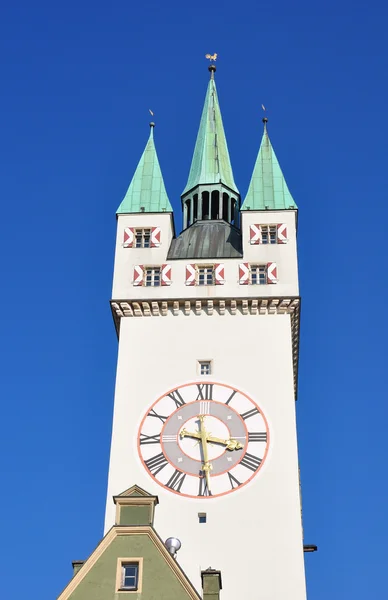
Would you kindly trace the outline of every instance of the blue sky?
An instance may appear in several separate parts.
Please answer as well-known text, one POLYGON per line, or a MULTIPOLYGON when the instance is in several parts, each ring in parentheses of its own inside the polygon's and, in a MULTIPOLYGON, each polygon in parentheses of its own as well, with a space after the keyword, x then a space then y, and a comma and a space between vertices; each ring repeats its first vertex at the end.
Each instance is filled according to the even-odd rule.
POLYGON ((302 302, 301 349, 298 412, 305 540, 319 545, 319 553, 306 556, 307 582, 310 600, 382 598, 386 596, 387 483, 386 312, 387 196, 387 84, 386 5, 381 2, 284 2, 258 4, 252 0, 225 3, 141 2, 70 0, 65 4, 24 1, 3 5, 0 26, 1 95, 0 100, 2 229, 0 255, 3 289, 0 301, 2 419, 0 449, 4 461, 0 512, 4 517, 1 530, 2 597, 17 600, 27 593, 42 600, 54 599, 71 577, 71 560, 86 558, 102 535, 117 344, 109 307, 115 234, 115 212, 125 192, 148 136, 149 107, 155 112, 157 148, 169 196, 176 211, 176 226, 180 229, 179 195, 185 186, 208 78, 204 53, 218 51, 217 87, 237 185, 245 195, 262 134, 261 103, 268 107, 270 137, 299 209, 299 256, 302 302))

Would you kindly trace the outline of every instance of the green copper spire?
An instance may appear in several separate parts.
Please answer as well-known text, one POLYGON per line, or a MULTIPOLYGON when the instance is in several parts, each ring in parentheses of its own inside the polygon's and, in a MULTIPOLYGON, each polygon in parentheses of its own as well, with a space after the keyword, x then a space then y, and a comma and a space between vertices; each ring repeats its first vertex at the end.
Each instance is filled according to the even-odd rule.
POLYGON ((210 65, 209 69, 211 76, 208 86, 203 110, 190 170, 188 181, 182 195, 199 185, 217 184, 221 183, 237 193, 238 189, 234 181, 232 169, 219 105, 214 77, 214 73, 216 69, 215 65, 210 65))
POLYGON ((153 133, 154 123, 151 123, 150 135, 146 146, 126 194, 117 211, 117 214, 148 212, 174 212, 167 195, 156 151, 154 142, 153 133))
POLYGON ((290 193, 269 138, 266 125, 268 120, 264 117, 264 131, 260 148, 247 194, 242 206, 240 210, 282 210, 297 207, 290 193))

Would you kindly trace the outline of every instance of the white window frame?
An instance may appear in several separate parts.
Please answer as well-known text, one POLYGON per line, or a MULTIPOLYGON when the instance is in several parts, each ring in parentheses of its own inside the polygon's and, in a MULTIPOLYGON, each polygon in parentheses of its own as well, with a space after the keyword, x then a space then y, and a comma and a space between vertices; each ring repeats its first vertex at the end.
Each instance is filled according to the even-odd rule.
POLYGON ((260 225, 261 233, 261 243, 265 245, 273 245, 278 243, 277 232, 277 225, 275 224, 262 224, 260 225))
POLYGON ((116 584, 116 593, 122 593, 129 594, 133 593, 138 594, 142 592, 143 566, 143 557, 121 557, 117 559, 116 584), (124 587, 125 575, 125 566, 137 566, 137 585, 134 587, 124 587))
POLYGON ((160 266, 153 266, 147 265, 149 266, 144 266, 143 285, 143 287, 160 287, 162 284, 162 267, 160 266), (148 270, 152 272, 151 277, 151 285, 147 285, 147 274, 148 270), (159 276, 158 282, 159 283, 155 284, 155 275, 158 270, 159 276))
POLYGON ((201 265, 196 265, 196 284, 201 287, 207 287, 205 286, 215 285, 215 267, 214 265, 206 264, 199 264, 201 265), (207 275, 206 278, 206 282, 202 283, 200 283, 200 272, 202 269, 207 271, 211 269, 211 278, 212 276, 211 283, 207 283, 207 275))
POLYGON ((134 228, 134 237, 133 248, 151 248, 152 227, 146 227, 144 228, 134 228), (138 237, 140 241, 140 245, 137 245, 138 237))
POLYGON ((267 266, 266 264, 262 264, 258 263, 260 264, 250 264, 249 267, 249 283, 252 285, 265 285, 268 283, 267 276, 267 266), (256 280, 254 283, 253 278, 254 270, 260 270, 258 269, 263 269, 263 271, 261 271, 264 275, 264 281, 260 281, 259 275, 260 275, 260 271, 256 271, 256 280))

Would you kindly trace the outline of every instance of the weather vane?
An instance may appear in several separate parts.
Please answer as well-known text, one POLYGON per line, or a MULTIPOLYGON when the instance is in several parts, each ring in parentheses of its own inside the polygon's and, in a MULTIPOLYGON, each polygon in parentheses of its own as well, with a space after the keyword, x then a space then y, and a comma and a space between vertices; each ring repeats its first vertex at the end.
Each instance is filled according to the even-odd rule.
POLYGON ((214 55, 210 54, 206 54, 205 57, 207 59, 211 61, 211 62, 215 62, 217 60, 218 54, 216 53, 212 54, 214 55))
MULTIPOLYGON (((152 128, 156 125, 155 124, 152 120, 150 123, 150 127, 152 128)), ((154 116, 154 112, 150 109, 148 109, 151 116, 152 117, 154 116)))
POLYGON ((261 105, 263 112, 264 110, 264 116, 262 120, 263 124, 264 122, 264 128, 266 132, 266 125, 268 121, 268 118, 266 116, 266 108, 263 104, 261 105))

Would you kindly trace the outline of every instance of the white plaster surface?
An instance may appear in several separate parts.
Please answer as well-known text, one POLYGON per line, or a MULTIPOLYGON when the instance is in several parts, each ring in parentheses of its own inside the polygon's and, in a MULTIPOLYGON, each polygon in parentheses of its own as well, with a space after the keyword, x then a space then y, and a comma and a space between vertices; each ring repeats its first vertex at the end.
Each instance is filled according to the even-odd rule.
MULTIPOLYGON (((177 560, 197 589, 201 591, 200 571, 209 567, 222 570, 223 587, 220 600, 306 600, 293 380, 290 315, 217 314, 216 310, 212 316, 205 313, 172 316, 122 318, 121 323, 105 529, 113 526, 115 512, 112 497, 135 484, 160 498, 155 515, 155 528, 163 540, 173 535, 183 542, 177 560), (206 379, 198 374, 197 360, 212 359, 213 372, 209 380, 234 386, 252 398, 262 409, 268 421, 270 436, 269 454, 259 473, 243 488, 219 498, 201 499, 183 498, 162 488, 148 475, 139 458, 137 448, 137 434, 143 416, 162 394, 182 384, 206 379), (198 512, 207 512, 207 524, 199 524, 198 512)), ((227 284, 210 288, 184 286, 184 261, 173 261, 173 286, 154 289, 133 287, 130 278, 133 264, 146 264, 145 253, 154 263, 164 262, 171 237, 168 214, 119 217, 113 299, 160 298, 238 297, 257 294, 260 287, 264 296, 298 295, 294 210, 280 213, 247 213, 243 215, 244 239, 244 262, 273 260, 278 263, 279 284, 270 286, 239 286, 237 260, 224 260, 227 284), (139 226, 143 216, 152 219, 143 226, 162 224, 162 247, 150 250, 122 249, 123 226, 139 226), (247 226, 251 223, 288 223, 289 244, 280 246, 250 246, 247 226)))

